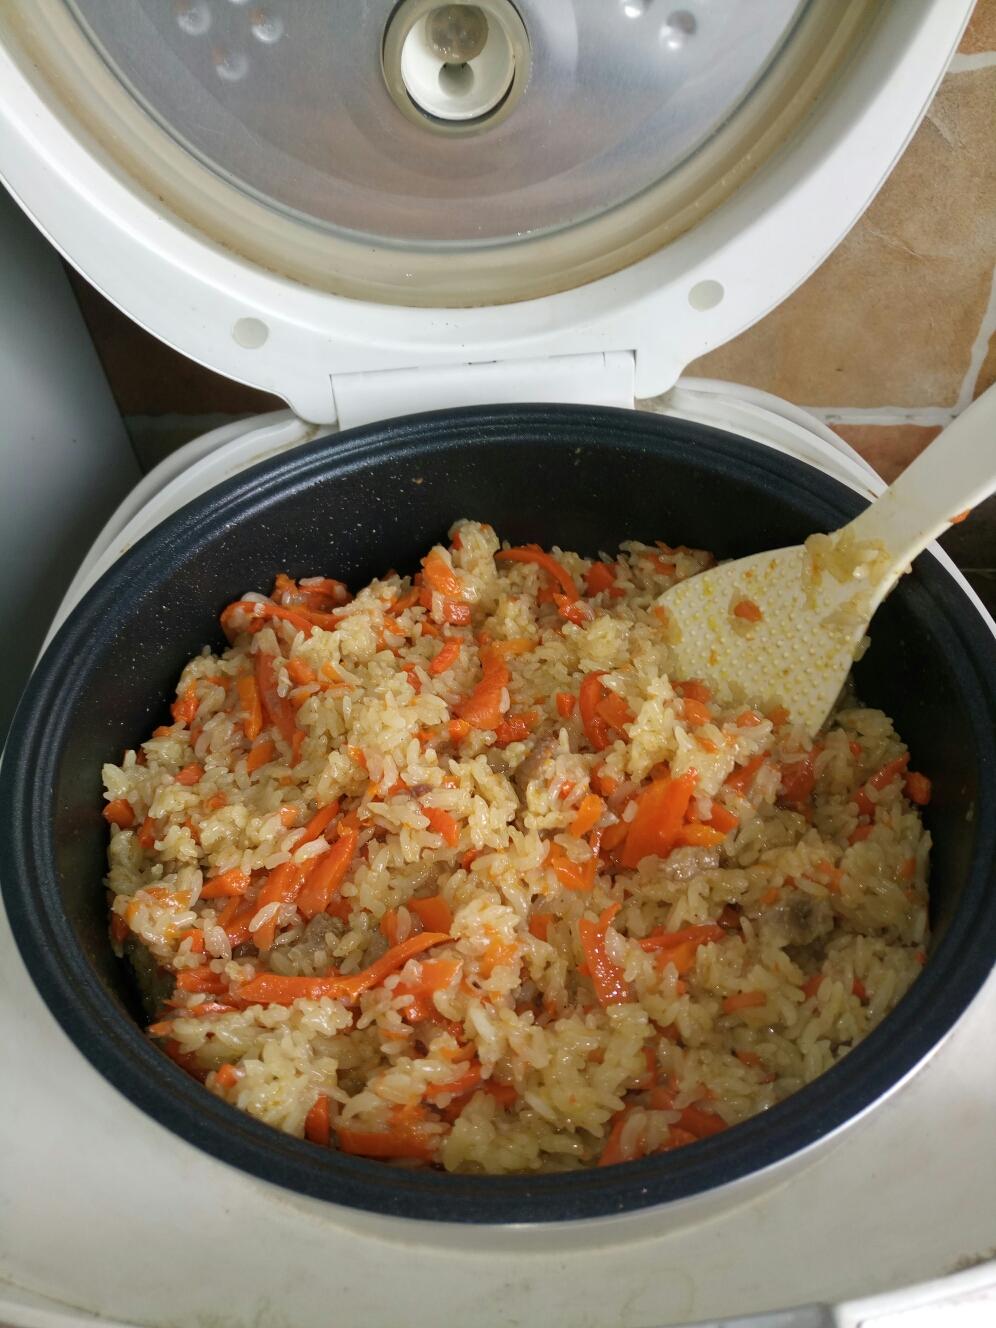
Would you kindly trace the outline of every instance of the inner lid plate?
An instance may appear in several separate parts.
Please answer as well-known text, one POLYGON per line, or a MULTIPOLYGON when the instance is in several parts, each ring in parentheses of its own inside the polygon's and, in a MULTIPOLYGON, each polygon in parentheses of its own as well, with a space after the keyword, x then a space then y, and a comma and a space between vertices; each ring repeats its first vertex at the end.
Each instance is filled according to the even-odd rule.
MULTIPOLYGON (((392 99, 382 68, 384 39, 396 0, 293 0, 65 0, 81 43, 129 104, 135 170, 162 177, 146 181, 177 210, 231 248, 321 290, 392 303, 496 304, 565 289, 626 266, 680 234, 724 198, 797 124, 862 32, 868 0, 516 0, 528 42, 507 107, 468 124, 444 125, 392 99), (164 170, 170 152, 138 150, 157 131, 186 160, 182 170, 164 170)), ((101 75, 78 66, 81 100, 96 110, 109 99, 94 95, 101 75)))

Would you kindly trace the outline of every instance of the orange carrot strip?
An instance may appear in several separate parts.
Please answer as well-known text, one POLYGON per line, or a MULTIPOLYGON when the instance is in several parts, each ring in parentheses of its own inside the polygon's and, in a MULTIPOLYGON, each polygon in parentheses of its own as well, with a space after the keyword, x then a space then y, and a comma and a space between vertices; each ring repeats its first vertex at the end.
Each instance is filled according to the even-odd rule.
MULTIPOLYGON (((291 903, 296 900, 304 884, 305 876, 303 868, 290 860, 281 864, 270 872, 256 902, 257 911, 266 905, 272 903, 291 903)), ((262 952, 271 948, 276 934, 277 920, 273 917, 256 929, 252 936, 257 949, 262 952)))
POLYGON ((243 730, 248 741, 253 742, 259 735, 262 729, 263 715, 257 682, 253 675, 245 675, 238 678, 236 685, 243 713, 243 730))
POLYGON ((338 815, 340 806, 339 800, 335 799, 325 807, 318 810, 307 823, 293 846, 297 848, 322 836, 331 821, 338 815))
POLYGON ((446 844, 451 847, 457 844, 460 832, 458 823, 452 815, 443 809, 422 805, 421 809, 429 823, 429 828, 442 836, 446 844))
POLYGON ((215 1072, 215 1082, 219 1087, 227 1089, 233 1087, 238 1082, 241 1077, 239 1070, 232 1063, 223 1063, 215 1072))
POLYGON ((409 900, 407 906, 421 921, 424 927, 429 930, 448 934, 452 924, 452 912, 446 900, 439 895, 429 897, 409 900))
POLYGON ((757 755, 744 765, 735 769, 725 780, 725 786, 744 796, 752 785, 754 777, 767 759, 766 754, 762 753, 757 755))
POLYGON ((518 715, 508 715, 501 720, 495 729, 495 747, 503 748, 516 741, 524 741, 540 722, 541 716, 537 710, 532 710, 518 715))
POLYGON ((623 867, 634 868, 645 857, 653 855, 664 858, 677 843, 684 819, 697 783, 697 775, 693 770, 677 778, 664 777, 656 780, 639 796, 636 815, 630 824, 621 856, 623 867))
POLYGON ((191 683, 171 707, 171 714, 177 723, 189 725, 196 715, 199 705, 195 684, 191 683))
POLYGON ((176 984, 178 988, 186 992, 197 993, 218 994, 227 990, 227 981, 223 974, 216 973, 207 966, 203 966, 199 968, 185 970, 178 975, 176 984))
POLYGON ((598 752, 608 746, 610 741, 607 722, 598 714, 598 707, 605 689, 600 680, 605 671, 592 671, 587 674, 580 685, 579 694, 580 713, 586 736, 591 746, 598 752))
POLYGON ((530 933, 538 939, 545 942, 547 939, 550 923, 555 919, 553 914, 535 913, 530 916, 528 927, 530 933))
POLYGON ((271 739, 266 739, 253 747, 247 756, 246 761, 247 772, 251 774, 261 767, 272 761, 276 755, 276 745, 271 739))
POLYGON ((739 824, 738 818, 720 803, 714 803, 712 814, 708 822, 710 826, 726 834, 739 824))
POLYGON ((200 899, 210 899, 226 897, 244 896, 249 886, 251 877, 249 873, 239 868, 231 868, 213 877, 204 884, 200 894, 200 899))
POLYGON ((445 1083, 431 1084, 426 1088, 425 1096, 431 1100, 451 1093, 455 1098, 471 1092, 477 1088, 481 1080, 481 1067, 479 1063, 473 1061, 458 1077, 445 1083))
POLYGON ((565 596, 570 600, 576 600, 578 596, 578 589, 573 579, 561 563, 537 546, 530 545, 497 552, 495 561, 513 561, 536 564, 560 586, 565 596))
POLYGON ((427 670, 430 676, 437 677, 448 670, 458 659, 462 642, 455 638, 444 639, 441 649, 429 664, 427 670))
POLYGON ((306 1116, 304 1126, 305 1138, 311 1142, 320 1146, 329 1146, 331 1137, 330 1114, 330 1100, 327 1094, 319 1094, 306 1116))
POLYGON ((617 567, 613 564, 594 562, 585 574, 585 584, 586 594, 590 597, 611 589, 615 586, 617 567))
POLYGON ((569 857, 561 845, 553 843, 550 848, 547 863, 554 871, 562 885, 573 891, 589 891, 593 888, 597 865, 597 859, 594 855, 583 863, 578 863, 569 857))
POLYGON ((362 992, 377 986, 388 976, 402 967, 409 959, 451 938, 445 933, 421 932, 390 949, 379 959, 365 969, 345 977, 333 974, 318 978, 261 973, 242 986, 235 992, 241 1004, 291 1004, 298 999, 321 1000, 324 996, 353 1003, 362 992))
POLYGON ((277 687, 275 657, 262 651, 256 651, 254 658, 255 676, 265 720, 277 730, 292 749, 292 765, 296 765, 301 740, 303 735, 297 724, 294 710, 287 698, 280 696, 277 687))
POLYGON ((904 786, 904 792, 910 801, 919 806, 926 806, 930 801, 932 794, 932 785, 930 779, 920 772, 912 771, 907 774, 904 786))
POLYGON ((431 1138, 412 1130, 376 1131, 337 1127, 336 1134, 339 1147, 344 1153, 379 1159, 393 1159, 402 1158, 415 1159, 428 1162, 434 1158, 436 1145, 431 1138))
POLYGON ((587 918, 580 919, 578 923, 579 935, 589 974, 599 1001, 604 1006, 629 1001, 629 993, 622 970, 608 955, 605 943, 608 927, 621 906, 615 903, 604 910, 597 923, 587 918))
POLYGON ((558 692, 555 696, 555 703, 558 714, 563 718, 570 718, 574 711, 577 703, 575 698, 572 694, 564 692, 558 692))
POLYGON ((588 794, 583 798, 569 827, 569 834, 581 838, 592 829, 604 814, 606 805, 603 799, 594 794, 588 794))
POLYGON ((743 1009, 760 1007, 767 1003, 767 996, 765 992, 757 990, 738 993, 729 996, 724 999, 722 1006, 724 1013, 734 1013, 743 1009))
POLYGON ((724 842, 727 832, 719 829, 707 823, 691 822, 682 827, 678 834, 677 843, 684 846, 703 847, 714 847, 724 842))
POLYGON ((296 657, 289 659, 286 663, 286 668, 291 681, 300 686, 307 685, 317 681, 317 676, 312 668, 304 661, 296 657))
POLYGON ((501 655, 489 647, 481 649, 482 677, 471 693, 454 707, 457 716, 473 728, 495 730, 503 719, 500 707, 503 692, 510 680, 510 673, 501 655))
POLYGON ((191 786, 199 782, 204 774, 204 767, 197 763, 191 763, 180 770, 175 778, 177 783, 186 786, 191 786))
POLYGON ((358 833, 354 827, 346 826, 341 832, 337 841, 310 871, 307 880, 296 901, 298 910, 304 918, 308 920, 327 910, 331 899, 338 891, 345 879, 357 847, 358 833))
POLYGON ((452 600, 462 600, 464 596, 464 586, 460 579, 439 553, 432 551, 422 561, 424 583, 430 590, 452 600))
POLYGON ((134 822, 134 811, 129 802, 123 798, 117 798, 107 803, 103 810, 103 817, 109 823, 123 829, 131 827, 134 822))

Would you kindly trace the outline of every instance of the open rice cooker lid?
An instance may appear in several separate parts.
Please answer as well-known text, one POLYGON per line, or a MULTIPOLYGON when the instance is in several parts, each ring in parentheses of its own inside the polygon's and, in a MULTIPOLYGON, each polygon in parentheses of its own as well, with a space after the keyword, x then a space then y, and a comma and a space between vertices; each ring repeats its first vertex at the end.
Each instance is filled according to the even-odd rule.
POLYGON ((479 0, 474 4, 379 0, 9 0, 0 12, 0 170, 11 191, 73 264, 137 322, 190 356, 229 376, 280 394, 309 422, 350 424, 427 405, 542 398, 623 403, 667 389, 688 361, 749 325, 786 295, 834 246, 875 192, 915 127, 967 20, 972 0, 763 0, 479 0))

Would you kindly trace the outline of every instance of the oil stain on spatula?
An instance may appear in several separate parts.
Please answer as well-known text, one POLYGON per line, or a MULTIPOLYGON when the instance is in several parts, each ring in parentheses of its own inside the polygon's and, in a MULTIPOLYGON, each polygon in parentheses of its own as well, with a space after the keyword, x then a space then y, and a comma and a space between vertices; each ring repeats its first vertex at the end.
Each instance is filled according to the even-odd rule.
POLYGON ((757 554, 720 565, 677 584, 662 597, 676 676, 701 678, 711 684, 718 698, 784 706, 794 724, 814 735, 825 722, 862 647, 874 611, 925 546, 996 489, 996 388, 990 388, 962 413, 877 500, 846 526, 830 534, 814 534, 802 545, 757 554))

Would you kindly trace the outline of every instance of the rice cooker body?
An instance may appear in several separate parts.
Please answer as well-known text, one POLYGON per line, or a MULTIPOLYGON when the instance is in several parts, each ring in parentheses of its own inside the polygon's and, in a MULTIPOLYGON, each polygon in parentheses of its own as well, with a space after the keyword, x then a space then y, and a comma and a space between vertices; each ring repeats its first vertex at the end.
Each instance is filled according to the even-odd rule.
POLYGON ((359 586, 390 566, 404 571, 461 516, 490 521, 504 539, 562 545, 594 555, 628 538, 660 538, 710 549, 722 558, 798 542, 815 529, 832 529, 856 513, 863 500, 814 468, 740 437, 689 422, 600 407, 509 407, 445 411, 408 417, 322 439, 245 471, 169 517, 111 567, 72 612, 38 665, 15 719, 0 776, 0 820, 4 900, 21 953, 46 1003, 81 1051, 125 1096, 168 1129, 218 1158, 275 1184, 337 1204, 413 1219, 496 1224, 576 1221, 676 1203, 764 1173, 828 1140, 895 1089, 941 1043, 986 979, 996 944, 996 641, 979 611, 936 560, 924 554, 875 618, 870 649, 855 671, 863 700, 890 713, 936 790, 925 817, 933 838, 931 951, 923 974, 892 1015, 832 1070, 780 1105, 715 1138, 636 1163, 563 1175, 488 1177, 395 1169, 287 1137, 226 1105, 173 1064, 144 1036, 127 974, 110 949, 103 878, 106 842, 99 769, 165 719, 179 670, 205 644, 221 645, 218 612, 242 591, 269 585, 276 572, 332 574, 359 586))

